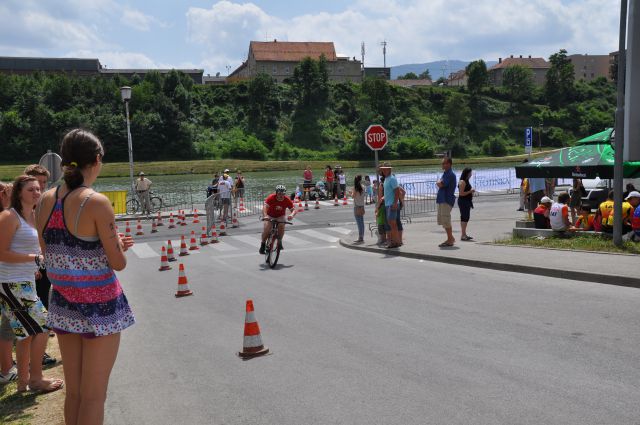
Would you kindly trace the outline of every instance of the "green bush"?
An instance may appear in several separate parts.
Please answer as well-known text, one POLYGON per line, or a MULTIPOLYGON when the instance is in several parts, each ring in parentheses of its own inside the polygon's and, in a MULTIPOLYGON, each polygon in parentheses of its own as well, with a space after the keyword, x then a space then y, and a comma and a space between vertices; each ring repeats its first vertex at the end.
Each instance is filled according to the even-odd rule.
POLYGON ((494 135, 483 141, 482 146, 482 150, 484 154, 491 156, 503 156, 507 155, 508 151, 508 145, 506 141, 500 136, 494 135))

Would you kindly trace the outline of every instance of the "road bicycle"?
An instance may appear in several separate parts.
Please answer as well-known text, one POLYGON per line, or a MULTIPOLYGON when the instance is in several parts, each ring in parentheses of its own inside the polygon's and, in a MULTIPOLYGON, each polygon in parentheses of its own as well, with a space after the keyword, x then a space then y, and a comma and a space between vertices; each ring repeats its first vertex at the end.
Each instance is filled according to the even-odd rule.
POLYGON ((273 269, 276 265, 278 261, 281 249, 278 243, 278 223, 290 224, 294 224, 288 221, 283 222, 275 219, 263 219, 263 221, 270 221, 272 225, 271 230, 267 239, 265 246, 265 262, 273 269))
MULTIPOLYGON (((136 196, 128 199, 126 203, 127 213, 128 214, 132 215, 142 211, 141 205, 139 200, 136 196)), ((155 213, 160 212, 164 204, 162 198, 158 196, 154 196, 153 191, 150 194, 150 199, 151 209, 150 213, 155 213)))

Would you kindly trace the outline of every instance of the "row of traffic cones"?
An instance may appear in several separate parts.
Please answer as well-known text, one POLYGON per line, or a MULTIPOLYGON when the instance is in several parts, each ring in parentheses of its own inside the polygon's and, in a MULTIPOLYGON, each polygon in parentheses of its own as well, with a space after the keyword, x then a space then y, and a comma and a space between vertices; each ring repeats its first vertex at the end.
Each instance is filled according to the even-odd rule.
MULTIPOLYGON (((261 356, 269 353, 269 349, 265 347, 262 341, 259 325, 255 316, 255 312, 252 300, 247 300, 246 303, 243 345, 242 351, 238 352, 238 356, 246 360, 255 357, 261 356)), ((179 269, 177 287, 175 297, 180 298, 193 295, 193 291, 189 288, 187 276, 186 276, 184 264, 180 262, 179 269)), ((162 246, 161 264, 160 271, 166 271, 172 269, 168 262, 177 260, 173 254, 173 250, 170 239, 167 243, 168 247, 162 246)), ((184 236, 182 236, 181 245, 181 252, 184 245, 184 236)), ((216 235, 215 228, 212 231, 212 238, 216 235)))

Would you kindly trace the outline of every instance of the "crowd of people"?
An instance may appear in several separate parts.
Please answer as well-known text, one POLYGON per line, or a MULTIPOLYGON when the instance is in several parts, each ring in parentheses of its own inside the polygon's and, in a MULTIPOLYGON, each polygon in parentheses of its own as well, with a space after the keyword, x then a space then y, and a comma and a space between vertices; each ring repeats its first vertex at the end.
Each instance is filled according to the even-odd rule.
POLYGON ((88 131, 78 129, 68 132, 63 138, 60 149, 63 171, 63 183, 47 191, 48 170, 36 165, 30 166, 10 184, 0 183, 0 312, 2 323, 0 327, 0 383, 17 382, 17 392, 48 393, 65 388, 64 416, 66 424, 102 424, 104 417, 104 405, 110 373, 118 352, 121 331, 134 324, 134 317, 114 271, 121 270, 126 266, 125 251, 133 245, 132 239, 117 233, 113 209, 108 198, 91 188, 101 171, 104 149, 99 139, 88 131), (57 338, 62 358, 64 380, 48 378, 43 374, 43 363, 56 362, 44 354, 51 333, 57 338), (15 345, 15 367, 13 358, 15 345))
POLYGON ((245 191, 245 178, 240 170, 236 170, 236 176, 232 179, 230 170, 228 168, 220 173, 215 173, 211 183, 207 188, 207 197, 216 195, 215 203, 220 206, 222 212, 220 218, 223 222, 229 219, 230 209, 232 202, 237 209, 238 200, 244 197, 245 191))
MULTIPOLYGON (((558 232, 577 231, 592 231, 608 233, 612 233, 614 226, 614 191, 610 189, 606 200, 601 202, 593 212, 590 206, 582 203, 582 199, 586 194, 582 180, 574 177, 570 192, 563 192, 558 195, 557 201, 553 201, 553 191, 555 186, 545 185, 545 178, 524 178, 521 184, 521 209, 528 196, 529 200, 527 209, 534 220, 535 228, 540 229, 551 229, 558 232)), ((622 235, 628 235, 628 239, 640 242, 640 194, 630 182, 623 195, 622 212, 622 235)))

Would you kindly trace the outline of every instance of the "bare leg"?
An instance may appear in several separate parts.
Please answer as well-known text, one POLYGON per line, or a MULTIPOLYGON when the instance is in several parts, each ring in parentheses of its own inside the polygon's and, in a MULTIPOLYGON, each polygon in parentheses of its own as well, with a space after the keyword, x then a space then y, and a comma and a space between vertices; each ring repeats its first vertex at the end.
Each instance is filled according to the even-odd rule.
POLYGON ((390 244, 391 244, 395 245, 399 243, 398 238, 398 230, 396 221, 394 220, 389 221, 390 233, 389 238, 390 244))
POLYGON ((445 227, 445 230, 447 234, 447 242, 451 244, 452 244, 455 242, 455 238, 453 236, 452 227, 445 227))
MULTIPOLYGON (((30 352, 32 336, 16 341, 16 357, 18 376, 18 391, 25 391, 29 382, 29 374, 30 352)), ((41 359, 39 359, 40 363, 41 359)))
POLYGON ((460 222, 461 228, 461 238, 465 238, 467 236, 466 231, 468 222, 462 222, 462 221, 460 222))
POLYGON ((80 390, 81 395, 77 423, 84 425, 102 425, 104 418, 104 404, 106 400, 109 377, 117 356, 120 340, 120 333, 82 340, 82 370, 80 390))
POLYGON ((13 365, 13 358, 12 353, 13 341, 0 340, 0 373, 7 374, 13 365))
POLYGON ((62 357, 66 392, 64 406, 64 411, 65 423, 68 425, 74 425, 78 424, 78 415, 80 404, 80 398, 82 363, 82 337, 77 334, 66 334, 57 336, 62 357))
POLYGON ((265 220, 262 235, 262 242, 265 243, 269 235, 271 227, 271 222, 265 220))

